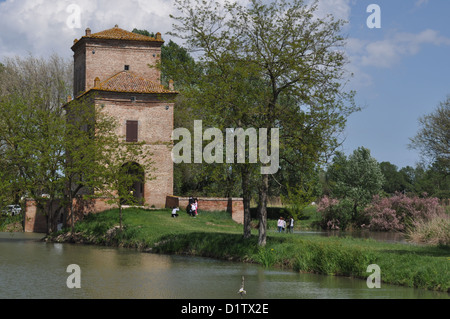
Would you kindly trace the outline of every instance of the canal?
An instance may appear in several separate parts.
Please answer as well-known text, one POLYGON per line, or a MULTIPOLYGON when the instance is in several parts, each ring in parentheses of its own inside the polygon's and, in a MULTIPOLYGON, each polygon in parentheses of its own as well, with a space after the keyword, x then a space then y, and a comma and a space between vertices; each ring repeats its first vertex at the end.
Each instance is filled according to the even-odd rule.
POLYGON ((402 299, 449 299, 449 294, 383 284, 378 288, 368 288, 365 280, 309 274, 301 274, 291 271, 279 270, 267 270, 258 265, 221 261, 206 258, 150 254, 128 249, 106 247, 51 243, 46 243, 38 240, 44 235, 29 233, 0 233, 0 298, 88 299, 106 298, 111 299, 145 298, 158 299, 240 299, 238 292, 244 275, 246 298, 255 299, 383 299, 391 298, 402 299), (67 280, 73 273, 67 271, 67 266, 77 264, 80 270, 80 288, 68 288, 67 280))

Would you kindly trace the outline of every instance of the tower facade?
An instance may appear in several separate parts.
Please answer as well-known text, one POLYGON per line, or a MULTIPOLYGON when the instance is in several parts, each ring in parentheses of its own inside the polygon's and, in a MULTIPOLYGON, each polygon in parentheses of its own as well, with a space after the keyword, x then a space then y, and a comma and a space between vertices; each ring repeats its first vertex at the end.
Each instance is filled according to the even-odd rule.
POLYGON ((178 93, 172 89, 161 85, 159 67, 163 40, 158 32, 154 38, 134 33, 116 27, 93 34, 88 27, 84 36, 74 42, 72 49, 74 53, 74 85, 73 90, 75 98, 91 94, 95 105, 101 107, 102 111, 116 118, 120 124, 116 133, 128 142, 145 142, 145 146, 152 154, 153 167, 151 172, 144 172, 147 178, 145 183, 136 183, 133 188, 133 194, 140 202, 157 207, 164 207, 167 194, 171 195, 173 191, 173 162, 171 156, 170 144, 173 127, 173 117, 174 99, 178 93))

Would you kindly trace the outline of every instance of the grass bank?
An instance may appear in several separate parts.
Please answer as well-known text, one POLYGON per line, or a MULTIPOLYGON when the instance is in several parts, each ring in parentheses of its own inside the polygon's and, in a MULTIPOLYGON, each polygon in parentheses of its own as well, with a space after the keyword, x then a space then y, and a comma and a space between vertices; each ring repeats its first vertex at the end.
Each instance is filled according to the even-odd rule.
POLYGON ((21 214, 13 216, 1 215, 0 218, 0 232, 22 232, 23 230, 23 216, 24 215, 21 214))
MULTIPOLYGON (((277 267, 296 271, 332 275, 339 275, 366 279, 370 273, 366 272, 369 265, 376 264, 380 267, 382 282, 406 286, 446 292, 450 292, 450 251, 448 247, 386 243, 368 239, 359 239, 348 237, 327 237, 311 236, 305 237, 293 234, 278 234, 272 226, 268 232, 267 245, 263 248, 258 247, 256 229, 249 240, 242 240, 242 225, 236 224, 226 212, 200 212, 198 218, 193 218, 182 212, 178 218, 172 218, 169 210, 148 211, 139 209, 128 209, 123 212, 124 228, 121 232, 117 227, 118 223, 118 210, 113 210, 89 216, 83 221, 77 224, 73 238, 77 242, 92 244, 131 247, 146 251, 170 254, 183 254, 238 261, 258 263, 266 267, 277 267)), ((68 233, 60 232, 51 236, 48 240, 57 241, 71 241, 68 233)))

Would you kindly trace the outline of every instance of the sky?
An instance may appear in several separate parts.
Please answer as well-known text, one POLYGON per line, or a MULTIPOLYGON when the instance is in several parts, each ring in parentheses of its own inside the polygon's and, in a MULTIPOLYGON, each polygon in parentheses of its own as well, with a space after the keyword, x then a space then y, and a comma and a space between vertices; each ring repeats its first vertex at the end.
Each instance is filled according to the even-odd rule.
MULTIPOLYGON (((418 118, 434 111, 440 102, 444 101, 450 93, 450 26, 448 22, 450 11, 450 0, 319 0, 318 15, 332 14, 336 17, 348 21, 342 31, 347 38, 346 53, 349 59, 347 70, 354 74, 345 87, 356 91, 356 103, 363 109, 349 117, 344 135, 345 139, 341 150, 348 155, 361 146, 369 149, 378 162, 389 161, 399 168, 416 165, 421 159, 417 151, 408 149, 409 140, 419 131, 418 118), (370 5, 377 5, 375 12, 370 5)), ((4 57, 23 56, 47 57, 54 53, 71 60, 74 55, 70 48, 75 38, 80 38, 88 27, 95 33, 118 25, 122 29, 131 30, 135 28, 161 33, 165 40, 180 41, 165 34, 171 30, 173 21, 168 15, 177 14, 173 0, 0 0, 0 62, 4 57)))

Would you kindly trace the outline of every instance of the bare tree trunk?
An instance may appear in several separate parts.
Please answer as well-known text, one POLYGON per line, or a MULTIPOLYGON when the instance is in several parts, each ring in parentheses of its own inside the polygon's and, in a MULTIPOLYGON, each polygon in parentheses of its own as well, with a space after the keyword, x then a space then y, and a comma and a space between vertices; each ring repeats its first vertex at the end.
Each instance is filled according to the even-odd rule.
POLYGON ((48 202, 46 202, 46 207, 45 207, 47 215, 47 234, 51 234, 53 232, 54 228, 54 213, 52 207, 53 209, 53 201, 51 200, 48 202))
POLYGON ((261 185, 259 193, 259 203, 258 207, 259 215, 259 231, 258 246, 266 246, 267 230, 267 205, 268 183, 268 175, 264 173, 261 177, 261 185))
POLYGON ((71 222, 71 234, 73 237, 74 231, 74 226, 75 222, 74 218, 73 203, 72 193, 73 192, 69 191, 69 199, 70 203, 69 204, 70 208, 71 222))
POLYGON ((244 222, 244 231, 243 235, 244 239, 247 239, 251 237, 251 222, 250 205, 251 195, 249 183, 249 173, 250 175, 249 169, 247 165, 242 165, 241 167, 242 185, 243 194, 244 222))

